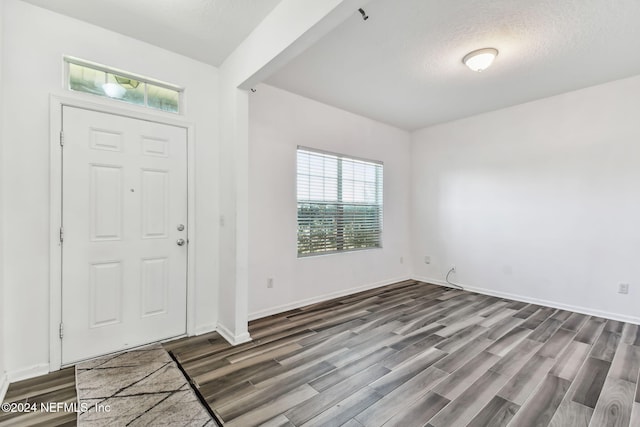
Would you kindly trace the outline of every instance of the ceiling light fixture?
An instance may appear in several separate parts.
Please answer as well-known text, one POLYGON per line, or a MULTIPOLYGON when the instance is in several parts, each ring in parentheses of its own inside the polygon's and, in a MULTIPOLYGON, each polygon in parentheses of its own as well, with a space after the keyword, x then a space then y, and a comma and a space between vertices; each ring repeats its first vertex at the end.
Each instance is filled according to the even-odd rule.
POLYGON ((477 72, 481 72, 489 67, 493 62, 495 58, 498 54, 498 50, 494 48, 483 48, 471 52, 464 56, 462 60, 463 63, 472 70, 477 72))

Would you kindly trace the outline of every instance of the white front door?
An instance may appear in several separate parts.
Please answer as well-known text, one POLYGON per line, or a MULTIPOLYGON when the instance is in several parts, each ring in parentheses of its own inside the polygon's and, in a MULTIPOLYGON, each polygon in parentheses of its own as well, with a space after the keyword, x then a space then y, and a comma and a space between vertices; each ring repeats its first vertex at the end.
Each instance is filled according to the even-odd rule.
POLYGON ((63 150, 62 220, 63 230, 62 257, 62 363, 66 364, 108 353, 184 334, 186 330, 187 230, 187 148, 186 129, 178 127, 77 108, 63 106, 64 145, 63 150))

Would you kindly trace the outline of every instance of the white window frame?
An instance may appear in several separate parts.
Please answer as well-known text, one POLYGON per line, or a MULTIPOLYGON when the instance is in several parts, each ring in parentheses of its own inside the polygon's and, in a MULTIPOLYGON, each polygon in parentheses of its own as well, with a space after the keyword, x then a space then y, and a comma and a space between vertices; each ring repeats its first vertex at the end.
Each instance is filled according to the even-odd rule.
MULTIPOLYGON (((382 249, 383 243, 384 201, 383 203, 384 183, 383 162, 302 146, 298 146, 296 150, 296 195, 297 253, 299 258, 375 249, 382 249), (363 232, 365 238, 377 237, 374 241, 362 247, 352 247, 345 239, 345 232, 347 224, 361 224, 366 228, 370 226, 369 221, 366 217, 358 218, 362 222, 345 220, 345 216, 335 215, 329 215, 325 217, 336 224, 335 246, 331 243, 330 239, 326 239, 323 244, 318 244, 315 248, 311 241, 308 246, 301 245, 301 228, 307 226, 306 218, 301 215, 301 208, 303 204, 312 205, 324 205, 328 208, 335 206, 337 211, 344 212, 344 208, 348 206, 374 207, 378 209, 377 213, 378 217, 376 224, 363 232), (305 152, 321 156, 333 157, 337 159, 337 166, 338 170, 337 177, 336 200, 317 200, 300 198, 300 189, 305 187, 298 182, 302 176, 299 161, 299 152, 305 152), (375 167, 375 202, 366 202, 344 201, 345 190, 343 185, 350 180, 342 176, 342 166, 345 161, 349 162, 362 163, 375 167)), ((332 179, 323 174, 323 180, 332 179)), ((355 188, 351 191, 355 198, 355 188)), ((313 191, 310 182, 309 192, 313 191)), ((355 184, 357 180, 350 179, 355 184)), ((363 215, 361 212, 354 215, 363 215)), ((327 185, 325 180, 322 185, 327 185)), ((308 174, 309 180, 312 174, 308 174)), ((363 185, 367 182, 362 180, 363 185)))

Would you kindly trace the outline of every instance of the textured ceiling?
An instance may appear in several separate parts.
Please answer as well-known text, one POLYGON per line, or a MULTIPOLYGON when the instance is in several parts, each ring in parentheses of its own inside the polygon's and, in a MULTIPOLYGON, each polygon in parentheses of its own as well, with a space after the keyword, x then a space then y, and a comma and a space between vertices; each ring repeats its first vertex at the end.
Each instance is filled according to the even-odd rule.
MULTIPOLYGON (((336 29, 268 79, 267 83, 359 114, 409 130, 456 119, 640 73, 640 0, 371 0, 365 8, 370 18, 364 22, 357 11, 336 29), (471 72, 460 61, 467 52, 483 47, 494 47, 501 51, 491 68, 482 73, 471 72)), ((22 0, 112 30, 217 66, 221 63, 281 0, 22 0)))
POLYGON ((640 0, 372 0, 365 8, 370 18, 365 21, 356 13, 335 30, 299 56, 270 78, 267 83, 344 109, 410 130, 501 108, 640 73, 640 0), (495 46, 500 52, 492 67, 482 73, 474 73, 461 64, 461 58, 471 50, 495 46))
POLYGON ((281 0, 22 0, 29 3, 100 26, 201 61, 218 67, 224 60, 271 11, 281 0))

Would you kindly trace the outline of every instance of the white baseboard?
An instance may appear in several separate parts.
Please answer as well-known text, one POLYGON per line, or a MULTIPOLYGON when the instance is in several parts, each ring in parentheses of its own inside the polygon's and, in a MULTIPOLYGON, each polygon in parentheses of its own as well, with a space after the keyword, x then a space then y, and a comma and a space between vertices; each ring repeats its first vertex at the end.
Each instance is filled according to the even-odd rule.
POLYGON ((214 324, 208 324, 206 325, 202 325, 195 328, 194 332, 194 336, 202 335, 208 333, 216 331, 218 325, 214 324))
POLYGON ((33 378, 39 376, 48 374, 50 371, 50 367, 48 363, 44 363, 12 371, 8 371, 6 375, 9 382, 12 383, 23 380, 33 378))
POLYGON ((9 384, 8 378, 6 374, 7 373, 4 373, 0 374, 0 403, 4 402, 4 398, 6 394, 9 384))
POLYGON ((408 276, 404 276, 399 278, 390 279, 374 283, 338 291, 306 299, 293 302, 270 308, 257 311, 249 314, 249 321, 281 313, 298 308, 309 305, 345 296, 372 289, 412 279, 408 276))
MULTIPOLYGON (((527 296, 497 291, 460 284, 467 291, 523 302, 564 310, 570 311, 587 315, 601 317, 613 320, 636 324, 640 324, 640 317, 630 316, 589 308, 559 303, 558 302, 527 296)), ((449 287, 449 286, 444 280, 420 277, 414 277, 414 280, 449 287)))
POLYGON ((237 335, 233 333, 226 327, 222 324, 218 323, 216 330, 224 339, 234 346, 251 341, 251 338, 248 332, 245 332, 241 334, 237 335))

